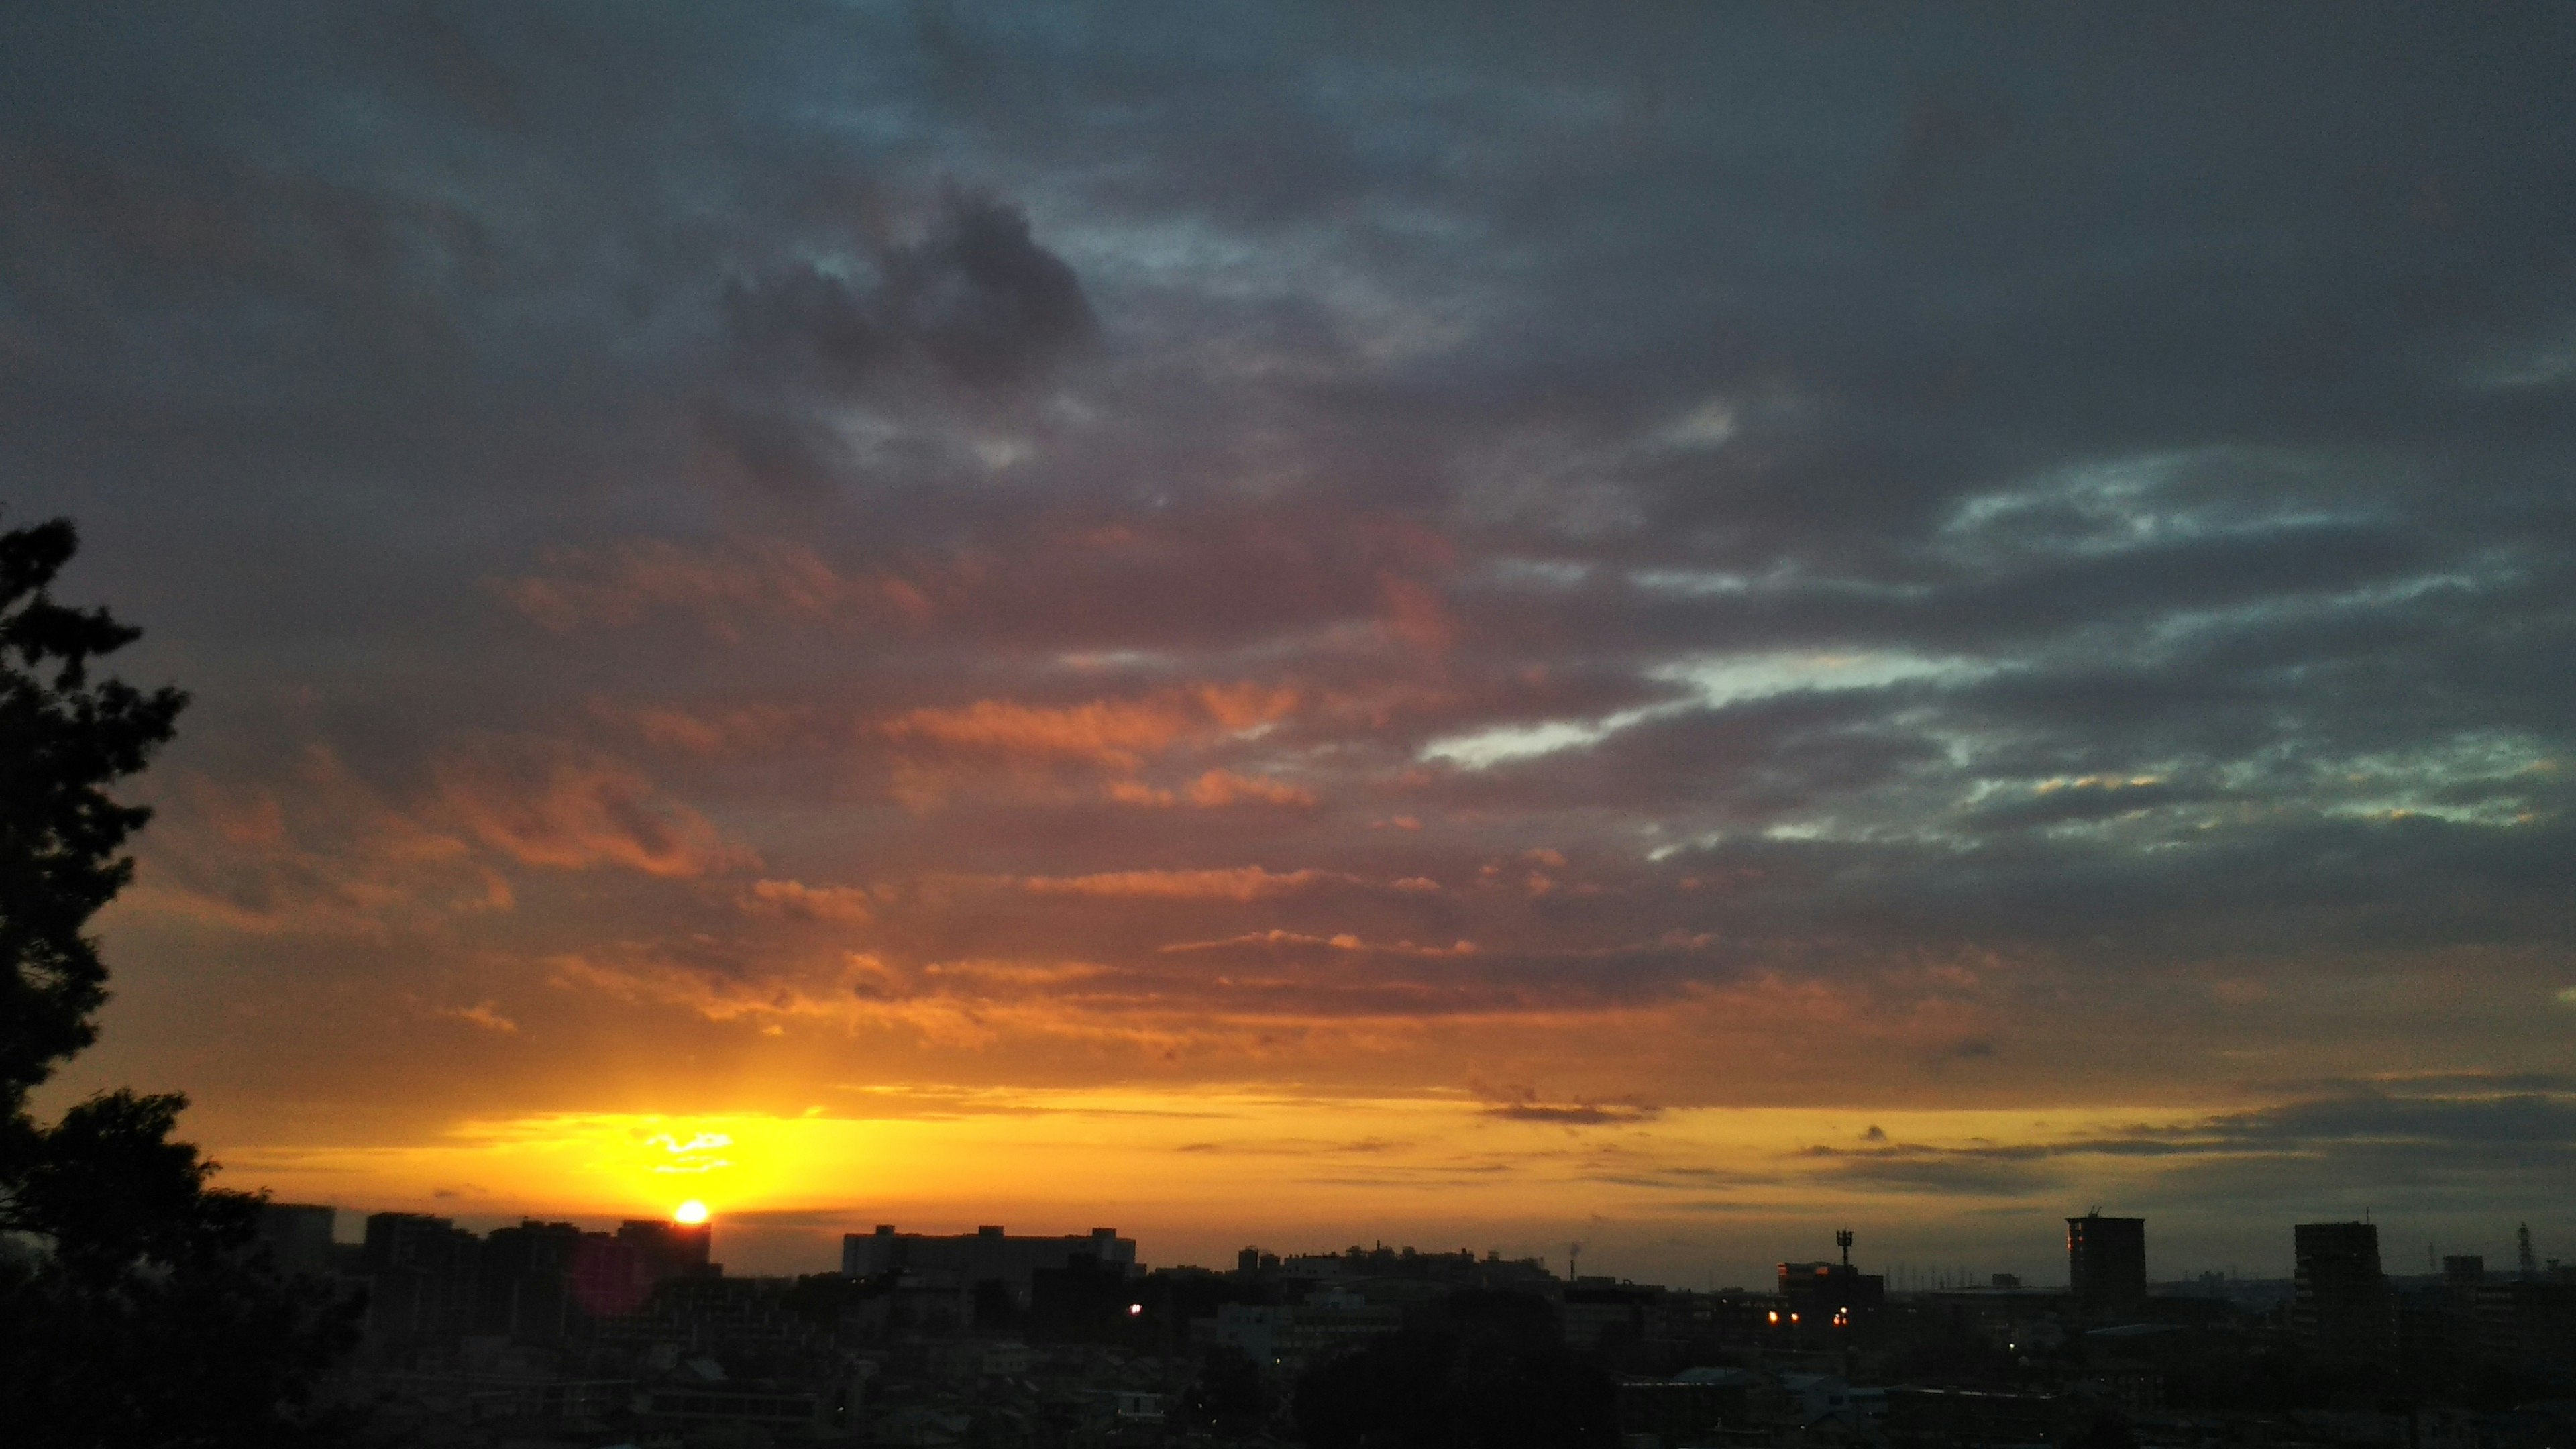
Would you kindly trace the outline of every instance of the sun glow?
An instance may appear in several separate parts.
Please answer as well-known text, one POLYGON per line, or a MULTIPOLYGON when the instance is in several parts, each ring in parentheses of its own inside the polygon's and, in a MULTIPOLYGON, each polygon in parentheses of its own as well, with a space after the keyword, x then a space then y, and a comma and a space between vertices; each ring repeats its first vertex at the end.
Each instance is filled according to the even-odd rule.
POLYGON ((864 1092, 844 1116, 561 1114, 458 1123, 433 1141, 372 1148, 325 1147, 227 1152, 227 1182, 455 1214, 629 1217, 639 1203, 680 1203, 670 1218, 695 1226, 719 1200, 742 1253, 758 1235, 810 1217, 826 1238, 868 1222, 945 1225, 1107 1222, 1152 1233, 1164 1253, 1233 1250, 1187 1239, 1199 1226, 1348 1236, 1347 1224, 1369 1221, 1514 1222, 1581 1221, 1593 1215, 1743 1225, 1808 1214, 1817 1202, 1861 1202, 1872 1188, 1849 1173, 1853 1162, 1940 1160, 1942 1151, 2115 1138, 2199 1121, 2202 1108, 2133 1106, 2049 1111, 1753 1108, 1673 1108, 1623 1117, 1607 1108, 1447 1097, 1324 1099, 1202 1087, 1185 1091, 864 1092))

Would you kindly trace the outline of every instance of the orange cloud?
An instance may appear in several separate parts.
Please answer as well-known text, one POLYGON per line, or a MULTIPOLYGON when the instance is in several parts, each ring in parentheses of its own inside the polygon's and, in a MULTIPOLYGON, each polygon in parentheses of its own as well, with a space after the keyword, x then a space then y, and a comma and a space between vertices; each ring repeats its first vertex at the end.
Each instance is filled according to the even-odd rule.
POLYGON ((1070 877, 1026 877, 1021 883, 1024 889, 1041 894, 1158 899, 1216 899, 1245 901, 1301 891, 1320 884, 1351 881, 1351 876, 1308 869, 1278 874, 1256 866, 1231 869, 1153 870, 1100 873, 1070 877))
POLYGON ((1428 653, 1444 652, 1456 640, 1457 624, 1436 590, 1414 580, 1388 575, 1381 579, 1382 625, 1388 634, 1412 648, 1428 653))
POLYGON ((569 953, 547 959, 549 983, 559 989, 591 991, 633 1004, 675 1007, 716 1023, 751 1022, 772 1025, 791 1019, 846 1021, 862 1002, 902 996, 902 978, 873 956, 852 952, 832 971, 782 976, 739 977, 649 955, 606 959, 569 953))
POLYGON ((1243 804, 1311 808, 1318 802, 1311 790, 1281 781, 1210 769, 1179 792, 1151 786, 1132 780, 1113 780, 1106 788, 1107 797, 1116 803, 1152 808, 1167 808, 1183 803, 1207 810, 1243 804))
POLYGON ((1131 769, 1140 763, 1139 753, 1160 751, 1193 730, 1199 723, 1168 701, 1126 703, 1099 701, 1061 708, 1034 707, 998 700, 981 700, 959 709, 918 709, 884 725, 884 733, 897 740, 920 740, 949 747, 1010 755, 1093 760, 1131 769))
POLYGON ((917 709, 880 725, 883 734, 898 741, 917 741, 951 749, 1023 758, 1089 761, 1128 771, 1137 768, 1146 754, 1157 754, 1185 741, 1252 732, 1285 716, 1296 707, 1296 691, 1249 684, 1209 685, 1132 700, 1096 700, 1067 706, 1035 706, 987 698, 962 707, 917 709))
POLYGON ((1202 685, 1192 692, 1207 712, 1229 731, 1250 731, 1284 718, 1296 708, 1300 697, 1294 688, 1277 688, 1246 682, 1229 685, 1202 685))
POLYGON ((713 756, 775 748, 795 733, 807 718, 805 711, 761 704, 704 715, 666 705, 626 709, 604 700, 594 700, 590 713, 605 722, 627 730, 654 746, 700 756, 713 756))
POLYGON ((456 833, 388 800, 325 748, 307 749, 290 777, 261 785, 223 786, 201 775, 180 776, 175 799, 163 800, 160 822, 141 841, 145 868, 117 908, 255 935, 382 935, 395 930, 437 928, 452 917, 509 910, 515 902, 509 884, 456 833))
POLYGON ((494 581, 492 587, 514 608, 543 627, 562 634, 585 626, 624 627, 661 612, 690 615, 720 633, 730 634, 742 618, 759 615, 812 619, 924 618, 932 611, 929 599, 915 584, 886 574, 842 574, 807 545, 775 540, 744 540, 711 547, 688 547, 663 540, 634 540, 601 549, 556 549, 543 555, 544 574, 494 581))
POLYGON ((1317 801, 1311 790, 1279 781, 1211 770, 1192 783, 1188 792, 1191 802, 1206 809, 1245 803, 1279 806, 1312 807, 1317 801))
POLYGON ((606 758, 542 746, 507 746, 478 756, 453 758, 440 767, 436 814, 487 847, 525 865, 569 871, 611 866, 663 877, 690 877, 757 865, 757 857, 696 812, 660 796, 649 780, 632 768, 606 758))
POLYGON ((516 1034, 519 1029, 517 1023, 501 1013, 493 1000, 486 1000, 469 1007, 440 1008, 435 1014, 499 1034, 516 1034))
POLYGON ((1184 954, 1259 945, 1317 947, 1356 953, 1375 953, 1417 957, 1467 956, 1479 953, 1476 943, 1462 939, 1448 946, 1423 946, 1407 940, 1390 943, 1371 943, 1350 932, 1324 936, 1273 929, 1222 939, 1169 943, 1158 949, 1165 954, 1184 954))
POLYGON ((744 909, 751 914, 781 916, 793 919, 851 924, 864 923, 873 915, 865 888, 842 886, 809 886, 793 880, 761 880, 753 883, 740 900, 744 909))

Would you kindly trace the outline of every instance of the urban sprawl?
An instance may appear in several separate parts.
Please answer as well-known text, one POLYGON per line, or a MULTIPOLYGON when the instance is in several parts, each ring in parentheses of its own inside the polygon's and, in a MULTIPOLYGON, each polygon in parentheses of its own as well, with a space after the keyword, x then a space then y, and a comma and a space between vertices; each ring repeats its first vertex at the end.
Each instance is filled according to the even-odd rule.
POLYGON ((815 1444, 1040 1449, 1149 1445, 1598 1444, 1634 1449, 1785 1445, 2384 1446, 2388 1449, 2519 1449, 2576 1443, 2576 1267, 2537 1259, 2526 1228, 2513 1264, 2455 1255, 2424 1275, 2390 1275, 2370 1222, 2295 1224, 2292 1279, 2148 1282, 2145 1219, 2092 1213, 2067 1219, 2065 1286, 2026 1285, 2011 1275, 1909 1291, 1855 1265, 1851 1232, 1836 1233, 1835 1256, 1780 1264, 1769 1286, 1703 1291, 1552 1272, 1542 1260, 1382 1247, 1285 1257, 1247 1246, 1230 1269, 1150 1268, 1113 1228, 1061 1236, 908 1234, 886 1224, 846 1236, 839 1271, 788 1277, 727 1276, 711 1224, 636 1219, 610 1233, 533 1220, 478 1236, 434 1215, 374 1213, 361 1243, 336 1242, 332 1207, 269 1204, 261 1236, 283 1269, 335 1278, 364 1303, 364 1346, 331 1393, 400 1440, 453 1446, 702 1449, 815 1444))

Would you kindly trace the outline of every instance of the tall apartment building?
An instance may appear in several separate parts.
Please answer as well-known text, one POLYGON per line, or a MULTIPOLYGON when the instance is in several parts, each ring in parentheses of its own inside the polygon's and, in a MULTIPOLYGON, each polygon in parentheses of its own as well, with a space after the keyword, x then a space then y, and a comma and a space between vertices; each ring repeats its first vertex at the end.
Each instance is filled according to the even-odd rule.
POLYGON ((475 1321, 481 1242, 470 1232, 456 1227, 451 1219, 406 1211, 371 1214, 366 1221, 364 1264, 372 1286, 367 1302, 367 1332, 374 1338, 412 1338, 470 1332, 475 1321))
POLYGON ((2324 1361, 2346 1364, 2394 1365, 2397 1351, 2397 1305, 2381 1266, 2376 1225, 2364 1222, 2303 1223, 2293 1227, 2296 1264, 2291 1320, 2294 1336, 2307 1351, 2324 1361))
POLYGON ((2147 1278, 2143 1218, 2103 1216, 2098 1209, 2083 1216, 2066 1219, 2070 1293, 2089 1316, 2134 1312, 2145 1301, 2147 1278))
POLYGON ((615 1239, 633 1250, 640 1275, 650 1284, 669 1278, 722 1277, 721 1266, 711 1262, 712 1223, 702 1222, 692 1224, 660 1219, 632 1219, 621 1222, 615 1239))
POLYGON ((323 1276, 331 1271, 336 1210, 328 1205, 261 1203, 256 1220, 257 1239, 270 1251, 274 1263, 282 1272, 323 1276))

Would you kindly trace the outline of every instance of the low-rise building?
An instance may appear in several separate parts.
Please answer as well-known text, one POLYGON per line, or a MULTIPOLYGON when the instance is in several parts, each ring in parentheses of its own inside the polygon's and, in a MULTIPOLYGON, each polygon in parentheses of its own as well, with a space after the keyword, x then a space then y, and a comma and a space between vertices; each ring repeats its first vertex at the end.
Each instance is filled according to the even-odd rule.
POLYGON ((943 1236, 901 1233, 891 1224, 878 1224, 872 1233, 844 1235, 841 1271, 849 1277, 871 1277, 900 1272, 955 1273, 965 1284, 1000 1283, 1023 1308, 1031 1302, 1034 1274, 1044 1270, 1062 1270, 1078 1257, 1132 1272, 1137 1264, 1135 1240, 1120 1237, 1114 1228, 1093 1228, 1087 1235, 1011 1236, 999 1225, 980 1226, 975 1233, 943 1236))

